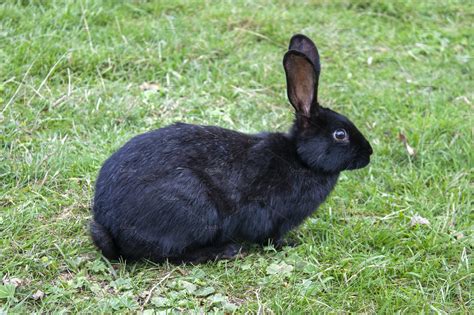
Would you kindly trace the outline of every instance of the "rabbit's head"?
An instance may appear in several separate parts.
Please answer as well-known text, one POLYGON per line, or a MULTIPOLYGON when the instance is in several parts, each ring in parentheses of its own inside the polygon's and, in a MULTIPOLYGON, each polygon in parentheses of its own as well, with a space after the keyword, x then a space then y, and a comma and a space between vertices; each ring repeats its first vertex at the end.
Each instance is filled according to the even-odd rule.
POLYGON ((298 154, 302 161, 311 168, 324 173, 338 173, 344 170, 356 169, 364 167, 370 162, 370 156, 373 152, 369 143, 351 121, 344 116, 319 105, 317 97, 320 68, 319 53, 313 42, 304 35, 296 35, 291 38, 288 52, 284 56, 283 63, 286 74, 288 98, 296 111, 296 121, 292 132, 296 142, 298 154))

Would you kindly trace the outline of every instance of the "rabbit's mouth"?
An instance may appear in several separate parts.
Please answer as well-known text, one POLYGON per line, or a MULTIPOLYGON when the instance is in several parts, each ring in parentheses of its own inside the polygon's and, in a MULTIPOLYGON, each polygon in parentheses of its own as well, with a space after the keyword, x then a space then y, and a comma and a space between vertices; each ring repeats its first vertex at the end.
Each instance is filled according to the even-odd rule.
POLYGON ((370 157, 369 155, 362 158, 352 161, 351 162, 346 169, 347 170, 353 170, 363 168, 367 166, 370 162, 370 157))

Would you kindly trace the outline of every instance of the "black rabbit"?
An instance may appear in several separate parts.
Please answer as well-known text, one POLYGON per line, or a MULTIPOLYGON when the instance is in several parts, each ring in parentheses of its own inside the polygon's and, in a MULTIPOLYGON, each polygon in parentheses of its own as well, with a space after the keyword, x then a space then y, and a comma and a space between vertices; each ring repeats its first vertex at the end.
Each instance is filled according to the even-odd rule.
POLYGON ((317 100, 318 81, 320 72, 319 54, 313 42, 303 35, 296 35, 291 38, 288 52, 284 56, 283 63, 286 74, 288 98, 296 111, 295 120, 289 133, 265 133, 250 135, 213 126, 201 126, 178 123, 134 137, 105 162, 97 179, 91 227, 93 241, 107 258, 150 259, 159 262, 166 260, 173 262, 197 262, 233 257, 239 252, 241 242, 281 244, 286 233, 298 225, 318 208, 334 187, 341 171, 365 167, 369 163, 372 149, 367 140, 347 118, 329 109, 321 107, 317 100))

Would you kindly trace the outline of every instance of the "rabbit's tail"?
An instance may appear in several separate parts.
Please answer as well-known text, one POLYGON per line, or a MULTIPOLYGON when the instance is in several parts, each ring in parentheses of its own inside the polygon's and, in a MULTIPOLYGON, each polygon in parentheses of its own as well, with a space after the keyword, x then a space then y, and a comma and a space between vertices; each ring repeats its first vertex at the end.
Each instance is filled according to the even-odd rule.
POLYGON ((112 237, 109 232, 105 227, 93 220, 90 225, 90 230, 93 242, 101 251, 104 256, 109 259, 117 259, 119 256, 117 248, 112 237))

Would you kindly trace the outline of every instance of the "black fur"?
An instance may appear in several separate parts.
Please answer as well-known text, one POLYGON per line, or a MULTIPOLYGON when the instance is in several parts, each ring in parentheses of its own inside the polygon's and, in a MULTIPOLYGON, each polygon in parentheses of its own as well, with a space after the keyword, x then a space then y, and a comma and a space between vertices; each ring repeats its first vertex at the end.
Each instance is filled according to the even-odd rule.
POLYGON ((313 43, 304 35, 294 35, 284 59, 289 98, 296 110, 295 122, 289 133, 266 133, 251 135, 212 126, 202 126, 179 123, 140 135, 132 139, 110 157, 104 164, 97 179, 91 231, 94 242, 107 258, 149 259, 160 262, 166 260, 174 262, 200 262, 235 256, 239 251, 241 242, 266 243, 270 241, 280 244, 284 235, 314 212, 331 192, 341 171, 365 167, 369 162, 372 150, 368 142, 347 118, 328 109, 320 107, 316 99, 319 76, 319 55, 313 43), (349 137, 347 141, 336 141, 332 133, 339 128, 345 129, 349 137))

